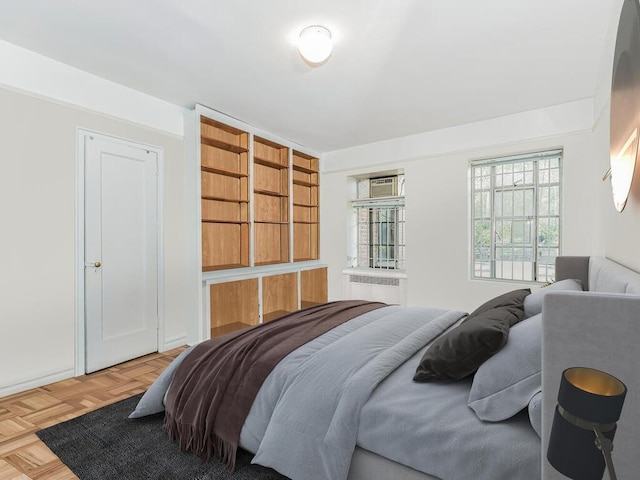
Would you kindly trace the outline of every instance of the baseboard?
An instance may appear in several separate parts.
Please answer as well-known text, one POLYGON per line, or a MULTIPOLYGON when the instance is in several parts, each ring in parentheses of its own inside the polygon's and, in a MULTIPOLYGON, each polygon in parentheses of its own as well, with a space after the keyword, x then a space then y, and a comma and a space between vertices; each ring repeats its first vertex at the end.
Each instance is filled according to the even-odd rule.
POLYGON ((75 372, 73 368, 55 371, 33 378, 22 380, 10 385, 4 385, 0 386, 0 397, 3 397, 52 383, 74 377, 75 372))
POLYGON ((186 334, 181 336, 165 339, 164 343, 161 348, 162 348, 161 352, 171 350, 182 346, 187 345, 187 338, 186 334))

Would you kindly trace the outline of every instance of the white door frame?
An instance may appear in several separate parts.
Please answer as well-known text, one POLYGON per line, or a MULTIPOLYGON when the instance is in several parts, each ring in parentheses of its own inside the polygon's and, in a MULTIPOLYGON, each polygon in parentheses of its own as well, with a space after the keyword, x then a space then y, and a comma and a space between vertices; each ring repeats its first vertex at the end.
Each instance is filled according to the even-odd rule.
POLYGON ((164 152, 162 148, 77 127, 76 132, 76 209, 75 234, 76 244, 75 269, 75 376, 85 375, 86 358, 85 293, 85 216, 85 142, 88 137, 97 137, 106 140, 126 145, 133 148, 141 148, 157 154, 157 233, 158 294, 158 322, 157 339, 158 351, 165 351, 164 332, 164 255, 163 232, 163 192, 164 152))

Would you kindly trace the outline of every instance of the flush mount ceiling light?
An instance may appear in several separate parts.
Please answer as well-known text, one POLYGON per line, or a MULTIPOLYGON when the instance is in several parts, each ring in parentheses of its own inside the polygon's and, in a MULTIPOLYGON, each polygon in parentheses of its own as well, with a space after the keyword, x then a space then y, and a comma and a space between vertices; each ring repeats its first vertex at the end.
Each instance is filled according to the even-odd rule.
POLYGON ((325 27, 317 25, 313 25, 305 28, 300 33, 298 43, 299 52, 306 61, 312 64, 319 64, 325 61, 331 54, 333 46, 331 32, 325 27))

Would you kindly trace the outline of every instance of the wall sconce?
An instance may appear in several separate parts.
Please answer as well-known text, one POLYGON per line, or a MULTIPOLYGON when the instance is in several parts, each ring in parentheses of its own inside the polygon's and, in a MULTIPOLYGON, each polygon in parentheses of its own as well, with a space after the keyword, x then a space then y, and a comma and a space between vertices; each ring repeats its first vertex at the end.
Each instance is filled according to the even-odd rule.
POLYGON ((614 376, 595 369, 580 367, 573 367, 563 372, 558 395, 558 403, 555 411, 547 455, 547 459, 556 470, 574 480, 601 480, 606 466, 611 480, 617 480, 611 456, 614 435, 616 430, 616 423, 620 416, 627 390, 626 386, 614 376))
POLYGON ((640 110, 640 6, 637 0, 624 0, 619 21, 614 56, 611 91, 610 120, 610 168, 603 180, 610 174, 614 206, 618 212, 622 212, 625 206, 631 189, 639 146, 640 110))
POLYGON ((331 32, 327 28, 317 25, 304 28, 299 35, 298 46, 299 52, 305 60, 312 64, 319 64, 325 61, 330 55, 332 51, 333 45, 331 32))

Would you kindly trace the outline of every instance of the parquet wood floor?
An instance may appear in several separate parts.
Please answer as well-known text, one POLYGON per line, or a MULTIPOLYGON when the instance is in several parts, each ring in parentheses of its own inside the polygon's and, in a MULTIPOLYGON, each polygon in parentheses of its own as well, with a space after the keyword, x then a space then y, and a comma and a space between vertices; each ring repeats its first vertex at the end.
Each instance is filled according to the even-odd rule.
POLYGON ((34 433, 39 430, 86 413, 145 391, 148 387, 166 367, 185 347, 181 347, 167 352, 151 354, 95 373, 58 382, 6 397, 0 399, 0 480, 41 480, 68 480, 77 478, 34 433))

